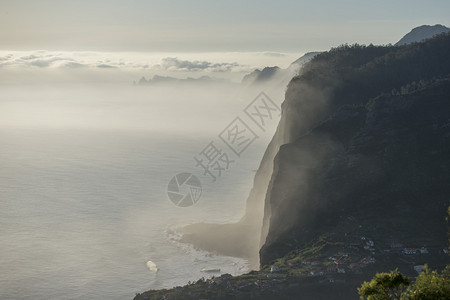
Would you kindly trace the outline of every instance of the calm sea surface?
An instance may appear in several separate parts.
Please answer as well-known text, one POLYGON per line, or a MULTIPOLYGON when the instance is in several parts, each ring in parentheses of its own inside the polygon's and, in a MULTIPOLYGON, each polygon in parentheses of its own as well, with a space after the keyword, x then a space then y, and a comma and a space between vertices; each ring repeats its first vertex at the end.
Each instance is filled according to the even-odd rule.
MULTIPOLYGON (((173 287, 209 275, 201 272, 201 268, 220 268, 222 273, 241 274, 249 269, 244 259, 218 256, 195 250, 188 245, 178 243, 169 230, 175 226, 201 221, 214 222, 229 222, 238 220, 244 213, 245 201, 253 182, 254 171, 258 166, 267 142, 259 141, 251 145, 214 184, 196 166, 193 158, 212 140, 217 140, 217 135, 202 135, 144 130, 119 129, 60 128, 49 126, 8 126, 3 124, 0 128, 0 299, 132 299, 136 293, 149 289, 173 287), (167 184, 173 176, 181 172, 193 172, 202 181, 203 195, 194 206, 182 208, 174 205, 167 197, 167 184), (156 273, 149 271, 145 263, 151 259, 160 270, 156 273)), ((22 116, 20 110, 33 108, 0 101, 3 117, 13 121, 22 116)), ((230 122, 235 115, 229 115, 230 122)))

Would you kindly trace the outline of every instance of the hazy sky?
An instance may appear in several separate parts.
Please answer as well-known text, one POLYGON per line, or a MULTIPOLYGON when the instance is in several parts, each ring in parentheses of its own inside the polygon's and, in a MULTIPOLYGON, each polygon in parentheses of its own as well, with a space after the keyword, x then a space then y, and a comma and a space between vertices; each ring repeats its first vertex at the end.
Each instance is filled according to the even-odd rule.
POLYGON ((423 24, 437 24, 450 25, 450 1, 425 1, 421 0, 397 1, 367 1, 363 0, 329 1, 320 0, 298 1, 235 0, 223 1, 200 0, 182 1, 178 0, 158 1, 132 0, 99 0, 95 1, 79 0, 0 0, 0 50, 33 50, 37 49, 79 51, 83 50, 98 51, 170 51, 174 52, 203 51, 265 51, 302 52, 312 50, 324 50, 342 43, 370 43, 381 44, 394 43, 414 27, 423 24))

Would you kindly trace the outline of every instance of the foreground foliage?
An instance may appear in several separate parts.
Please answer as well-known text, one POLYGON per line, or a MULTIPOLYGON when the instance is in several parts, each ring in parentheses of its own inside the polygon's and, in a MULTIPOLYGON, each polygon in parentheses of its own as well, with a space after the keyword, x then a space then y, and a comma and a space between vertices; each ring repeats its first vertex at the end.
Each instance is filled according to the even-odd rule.
POLYGON ((440 273, 425 266, 424 270, 417 278, 414 283, 410 286, 410 280, 405 276, 396 270, 392 271, 389 273, 377 273, 373 279, 369 282, 364 282, 358 290, 361 299, 372 300, 443 300, 450 299, 450 266, 448 266, 440 273))

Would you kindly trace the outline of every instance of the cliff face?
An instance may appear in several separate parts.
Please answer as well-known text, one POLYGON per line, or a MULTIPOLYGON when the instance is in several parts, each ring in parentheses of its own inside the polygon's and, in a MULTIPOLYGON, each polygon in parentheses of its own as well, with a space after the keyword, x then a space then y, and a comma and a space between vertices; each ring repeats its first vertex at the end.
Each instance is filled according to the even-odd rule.
POLYGON ((260 251, 261 265, 269 264, 294 249, 301 249, 315 237, 338 230, 350 218, 374 230, 370 234, 380 240, 407 240, 411 234, 415 244, 433 244, 445 247, 447 227, 445 223, 446 207, 450 190, 450 81, 446 79, 450 72, 450 35, 443 35, 423 43, 400 47, 341 47, 318 56, 309 63, 300 76, 292 80, 286 93, 281 122, 270 147, 279 150, 274 159, 273 171, 266 195, 261 241, 264 243, 260 251))
POLYGON ((294 249, 300 248, 316 237, 338 230, 350 218, 368 228, 370 236, 377 241, 400 240, 405 241, 412 238, 414 246, 435 244, 445 249, 447 229, 445 219, 450 189, 450 80, 446 79, 411 94, 382 96, 373 101, 367 108, 355 106, 345 106, 338 110, 335 115, 296 141, 282 146, 275 160, 274 172, 266 199, 266 205, 270 206, 270 216, 265 215, 269 234, 261 251, 261 264, 267 264, 294 249))
MULTIPOLYGON (((425 217, 439 220, 439 228, 443 228, 445 209, 441 196, 446 192, 449 177, 444 153, 448 153, 446 133, 436 136, 434 127, 449 129, 445 123, 450 113, 447 106, 450 93, 445 88, 449 81, 443 80, 450 75, 450 35, 445 34, 421 43, 396 47, 372 46, 342 46, 315 56, 289 84, 282 107, 282 116, 276 132, 266 151, 254 180, 254 185, 247 200, 246 212, 240 222, 233 224, 193 224, 182 229, 183 240, 205 249, 227 255, 234 255, 249 258, 254 268, 265 265, 294 249, 303 247, 315 236, 332 231, 342 218, 353 218, 364 221, 373 213, 374 219, 367 226, 377 226, 383 222, 382 215, 392 213, 386 220, 402 219, 400 223, 414 223, 413 219, 426 202, 437 210, 425 217), (439 146, 445 147, 435 156, 430 156, 434 149, 439 146), (420 119, 424 127, 414 127, 420 119), (430 178, 442 178, 439 180, 429 182, 430 178)), ((417 230, 402 226, 400 230, 417 230)))
MULTIPOLYGON (((291 87, 287 92, 286 97, 295 98, 300 92, 304 103, 300 105, 294 101, 285 101, 282 108, 283 114, 274 136, 266 149, 259 167, 255 175, 253 186, 246 201, 246 209, 245 214, 239 222, 234 224, 204 224, 204 223, 189 225, 179 230, 183 235, 182 241, 194 244, 203 249, 227 255, 248 258, 253 269, 259 269, 259 250, 264 243, 268 229, 266 217, 270 215, 270 206, 266 205, 265 200, 274 166, 273 161, 281 145, 291 142, 320 122, 328 113, 326 102, 329 92, 336 83, 329 82, 330 86, 319 91, 311 88, 307 85, 291 87), (291 120, 303 120, 295 123, 291 120), (289 105, 294 106, 292 110, 289 105)), ((310 55, 309 59, 314 55, 310 55)))

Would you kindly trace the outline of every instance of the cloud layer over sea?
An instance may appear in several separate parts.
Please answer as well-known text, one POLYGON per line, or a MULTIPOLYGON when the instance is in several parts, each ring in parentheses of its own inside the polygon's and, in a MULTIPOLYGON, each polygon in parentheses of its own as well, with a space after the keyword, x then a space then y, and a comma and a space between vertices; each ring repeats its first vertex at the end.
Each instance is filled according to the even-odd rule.
POLYGON ((286 67, 302 54, 298 53, 250 52, 237 52, 181 53, 111 52, 73 52, 38 50, 32 51, 4 51, 0 52, 0 79, 2 83, 23 83, 47 80, 74 80, 74 76, 84 78, 86 74, 91 79, 95 81, 95 77, 101 81, 122 81, 126 78, 137 79, 142 76, 151 77, 155 75, 170 76, 178 78, 184 78, 188 76, 198 77, 206 75, 214 77, 229 79, 238 82, 246 74, 257 68, 276 65, 282 67, 286 67), (122 75, 113 80, 110 74, 122 75))

